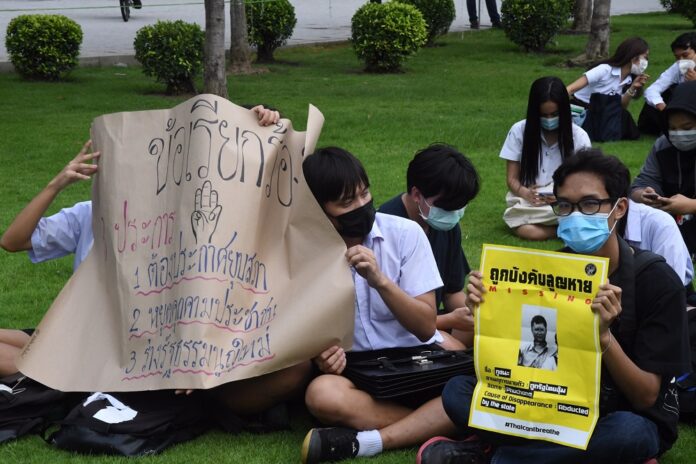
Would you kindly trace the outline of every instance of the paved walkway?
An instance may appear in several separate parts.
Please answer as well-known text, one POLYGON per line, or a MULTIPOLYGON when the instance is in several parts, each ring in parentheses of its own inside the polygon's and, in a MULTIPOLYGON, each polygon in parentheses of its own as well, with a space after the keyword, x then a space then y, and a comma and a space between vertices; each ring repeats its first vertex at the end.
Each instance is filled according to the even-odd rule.
MULTIPOLYGON (((203 0, 143 0, 144 7, 139 10, 132 10, 130 22, 124 23, 121 18, 117 0, 0 0, 0 63, 9 61, 5 47, 5 33, 9 21, 17 15, 34 13, 63 14, 73 19, 81 25, 84 34, 80 58, 129 56, 134 54, 133 41, 136 31, 145 25, 154 23, 158 20, 171 20, 182 19, 204 25, 205 20, 203 0)), ((298 23, 288 44, 295 44, 347 40, 350 35, 350 19, 357 8, 368 0, 291 0, 295 8, 298 23)), ((612 15, 662 10, 658 0, 612 0, 612 15)), ((457 31, 468 29, 469 23, 464 0, 454 0, 458 15, 450 30, 457 31)), ((491 24, 483 1, 480 23, 485 27, 491 24)), ((229 30, 226 38, 229 45, 229 30)))

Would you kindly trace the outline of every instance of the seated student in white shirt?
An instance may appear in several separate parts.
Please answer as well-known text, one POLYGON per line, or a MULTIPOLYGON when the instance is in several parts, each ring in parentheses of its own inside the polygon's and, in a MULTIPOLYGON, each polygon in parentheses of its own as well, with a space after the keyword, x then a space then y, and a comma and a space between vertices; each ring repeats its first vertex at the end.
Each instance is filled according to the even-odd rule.
POLYGON ((655 135, 661 135, 663 131, 663 118, 661 114, 670 100, 673 87, 687 81, 696 80, 696 36, 696 32, 689 32, 679 35, 671 44, 671 49, 676 61, 661 74, 659 78, 644 91, 645 103, 641 111, 638 121, 638 128, 643 133, 655 135))
POLYGON ((556 77, 542 77, 532 83, 529 94, 526 119, 519 121, 512 126, 500 152, 500 158, 506 160, 506 174, 508 190, 506 197, 507 208, 502 218, 516 235, 526 240, 544 240, 556 237, 557 218, 550 205, 554 202, 552 176, 557 167, 566 159, 582 148, 590 147, 591 143, 586 132, 572 122, 568 93, 562 81, 556 77))
MULTIPOLYGON (((91 222, 91 202, 82 202, 48 217, 43 215, 61 191, 69 185, 80 180, 89 180, 97 171, 97 165, 89 162, 99 157, 99 152, 88 153, 92 142, 88 141, 81 150, 15 218, 0 239, 0 247, 9 252, 27 251, 32 262, 37 263, 75 253, 73 270, 76 270, 91 248, 93 241, 91 222)), ((30 338, 31 329, 24 330, 0 329, 0 376, 9 375, 16 372, 15 359, 30 338)))
MULTIPOLYGON (((358 454, 362 456, 381 451, 382 443, 378 429, 399 421, 423 404, 439 405, 439 391, 429 391, 393 401, 376 399, 342 375, 346 365, 365 352, 390 348, 405 348, 435 343, 445 348, 458 348, 449 343, 461 343, 449 335, 436 330, 435 290, 443 285, 427 238, 422 228, 412 220, 387 214, 375 213, 367 175, 361 163, 350 153, 340 148, 330 147, 318 150, 303 161, 303 170, 307 184, 329 219, 343 239, 347 248, 345 256, 352 269, 355 286, 355 321, 352 351, 348 353, 338 346, 329 347, 314 360, 322 374, 315 378, 307 388, 305 399, 309 411, 323 423, 351 428, 310 429, 303 444, 302 460, 305 464, 351 458, 358 454), (335 447, 336 440, 345 446, 335 447)), ((428 429, 448 433, 453 426, 442 414, 444 424, 429 423, 428 429)), ((420 436, 413 438, 412 445, 419 442, 420 436)))
MULTIPOLYGON (((645 72, 648 65, 649 46, 646 41, 639 37, 633 37, 625 40, 618 46, 614 54, 586 72, 574 82, 567 86, 567 91, 572 98, 570 102, 589 109, 583 126, 593 141, 608 141, 605 137, 606 126, 617 127, 619 131, 618 137, 611 139, 637 139, 640 135, 631 115, 627 110, 632 99, 639 97, 643 87, 649 77, 645 72), (591 118, 604 111, 606 102, 598 103, 599 107, 595 107, 591 101, 594 94, 601 95, 595 102, 603 102, 601 96, 620 96, 621 110, 615 114, 617 119, 610 117, 606 120, 601 118, 593 124, 591 118), (598 123, 601 127, 597 128, 598 123)), ((608 112, 610 116, 614 113, 608 112)))
POLYGON ((664 257, 667 263, 681 279, 687 291, 687 302, 693 306, 696 301, 692 285, 693 271, 693 265, 690 254, 679 229, 675 221, 668 213, 641 203, 629 199, 628 212, 624 220, 620 221, 617 228, 619 235, 625 239, 627 243, 633 247, 653 252, 664 257))

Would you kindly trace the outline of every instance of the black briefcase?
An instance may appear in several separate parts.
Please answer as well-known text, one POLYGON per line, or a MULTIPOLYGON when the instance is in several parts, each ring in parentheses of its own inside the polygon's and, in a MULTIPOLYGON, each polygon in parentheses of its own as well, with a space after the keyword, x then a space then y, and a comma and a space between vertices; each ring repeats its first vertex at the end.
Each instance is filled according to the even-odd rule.
POLYGON ((349 379, 360 389, 368 393, 375 398, 393 398, 442 386, 451 378, 458 375, 474 375, 474 367, 472 350, 451 351, 439 349, 434 349, 430 346, 419 346, 421 347, 400 348, 372 351, 364 353, 348 353, 348 360, 344 375, 349 379))

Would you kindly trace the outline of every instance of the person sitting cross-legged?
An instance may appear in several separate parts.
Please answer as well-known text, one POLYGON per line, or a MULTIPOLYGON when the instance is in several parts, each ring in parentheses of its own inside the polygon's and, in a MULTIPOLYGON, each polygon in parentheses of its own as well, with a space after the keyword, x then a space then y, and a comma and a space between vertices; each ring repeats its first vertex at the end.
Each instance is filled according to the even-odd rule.
MULTIPOLYGON (((443 285, 426 236, 421 227, 412 220, 375 212, 366 172, 358 160, 350 153, 340 148, 331 147, 318 150, 303 162, 304 176, 313 194, 347 246, 345 257, 352 269, 356 292, 355 305, 355 323, 352 352, 347 353, 338 346, 329 347, 314 360, 322 374, 315 378, 307 388, 305 399, 309 411, 323 423, 348 427, 313 429, 308 432, 302 447, 302 459, 304 463, 333 461, 378 453, 382 448, 382 440, 377 429, 394 423, 408 416, 414 408, 430 401, 439 401, 439 390, 390 401, 375 399, 341 374, 354 357, 375 350, 437 344, 444 348, 458 348, 462 346, 457 340, 436 330, 435 290, 443 285)), ((441 411, 445 424, 443 428, 433 423, 429 430, 447 434, 453 426, 441 411)), ((416 437, 411 444, 422 442, 421 437, 416 437)))
MULTIPOLYGON (((442 401, 448 417, 466 433, 478 435, 462 442, 443 437, 432 438, 420 448, 417 459, 420 464, 473 463, 607 463, 643 463, 664 453, 676 441, 679 405, 671 378, 690 369, 689 343, 686 320, 684 287, 682 281, 664 260, 653 261, 649 255, 642 272, 637 265, 637 255, 650 252, 633 249, 617 234, 616 225, 627 212, 630 173, 618 158, 604 155, 600 150, 584 150, 565 160, 554 174, 555 213, 559 215, 558 235, 568 247, 565 251, 609 258, 609 281, 600 286, 590 308, 598 317, 602 364, 599 418, 585 451, 545 441, 525 439, 467 427, 476 378, 472 376, 460 376, 450 379, 443 390, 442 401)), ((471 304, 479 304, 486 295, 481 273, 476 271, 470 275, 467 291, 471 304)))

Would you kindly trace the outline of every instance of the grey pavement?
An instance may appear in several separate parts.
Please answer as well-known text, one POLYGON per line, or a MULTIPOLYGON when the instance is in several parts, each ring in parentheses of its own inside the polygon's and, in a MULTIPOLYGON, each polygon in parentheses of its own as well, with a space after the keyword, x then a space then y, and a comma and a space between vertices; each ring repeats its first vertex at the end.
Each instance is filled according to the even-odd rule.
MULTIPOLYGON (((158 20, 172 20, 181 19, 204 26, 205 19, 203 0, 142 0, 144 5, 141 10, 132 10, 130 22, 125 23, 121 18, 117 0, 0 0, 0 63, 10 61, 4 44, 7 25, 12 18, 21 14, 62 14, 73 19, 81 25, 84 35, 80 56, 83 61, 99 61, 96 57, 117 59, 134 55, 133 40, 137 30, 158 20)), ((297 24, 288 45, 347 40, 350 36, 350 21, 353 13, 368 0, 291 0, 297 16, 297 24)), ((612 0, 612 15, 662 10, 659 0, 612 0)), ((464 0, 455 0, 457 16, 451 27, 451 31, 462 31, 470 28, 464 0)), ((479 16, 482 27, 490 26, 490 21, 483 0, 479 16)), ((226 41, 229 46, 229 29, 226 41)), ((230 6, 226 5, 228 15, 230 6)))

